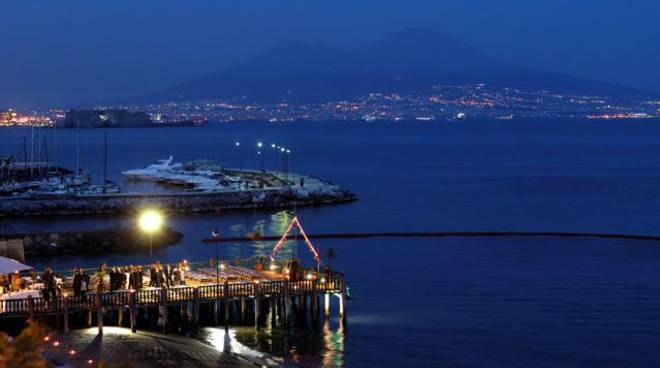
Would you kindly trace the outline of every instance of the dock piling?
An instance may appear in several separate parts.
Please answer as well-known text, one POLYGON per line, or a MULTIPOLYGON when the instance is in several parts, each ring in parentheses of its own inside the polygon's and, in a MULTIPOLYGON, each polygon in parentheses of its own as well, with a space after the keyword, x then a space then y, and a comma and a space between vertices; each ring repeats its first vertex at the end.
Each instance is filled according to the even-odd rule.
POLYGON ((288 326, 289 321, 289 317, 291 310, 291 302, 289 294, 289 281, 287 278, 284 283, 284 321, 288 326))
POLYGON ((96 308, 97 316, 98 334, 101 335, 103 334, 103 309, 102 309, 100 292, 97 288, 96 297, 96 308))
POLYGON ((228 331, 229 319, 229 302, 230 304, 228 289, 228 283, 229 282, 225 281, 223 288, 224 309, 224 317, 225 331, 228 331))
POLYGON ((162 328, 164 333, 167 331, 168 313, 167 290, 164 286, 161 290, 161 297, 162 319, 162 328))
POLYGON ((199 321, 199 291, 197 287, 196 286, 193 290, 193 322, 194 326, 197 326, 199 321))
POLYGON ((258 331, 259 327, 260 309, 260 296, 259 283, 255 281, 254 286, 254 291, 255 295, 254 302, 255 325, 255 327, 258 331))
POLYGON ((130 324, 131 332, 134 333, 136 332, 136 302, 135 293, 132 289, 129 295, 129 312, 130 324))
POLYGON ((63 309, 64 317, 63 315, 64 323, 64 332, 66 335, 69 331, 69 322, 68 297, 64 295, 63 300, 63 309))

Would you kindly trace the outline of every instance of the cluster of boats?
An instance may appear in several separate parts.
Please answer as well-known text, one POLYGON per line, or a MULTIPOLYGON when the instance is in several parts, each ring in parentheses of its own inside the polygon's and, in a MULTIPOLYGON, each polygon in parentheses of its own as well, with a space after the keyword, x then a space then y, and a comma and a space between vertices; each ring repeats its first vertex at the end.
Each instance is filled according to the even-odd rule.
POLYGON ((215 191, 242 190, 264 186, 263 180, 259 180, 257 173, 241 172, 226 170, 214 162, 209 160, 194 160, 185 164, 174 162, 174 158, 171 155, 168 159, 160 160, 153 164, 149 165, 142 169, 135 169, 122 172, 123 176, 130 180, 139 181, 150 181, 168 185, 180 186, 184 187, 186 191, 215 191))
MULTIPOLYGON (((244 170, 226 170, 215 162, 208 160, 194 160, 184 164, 175 162, 172 156, 167 159, 158 161, 141 169, 135 169, 122 172, 123 176, 129 180, 136 181, 149 181, 161 184, 183 187, 185 191, 203 192, 212 191, 223 191, 246 190, 271 186, 276 186, 277 178, 264 172, 244 170)), ((38 177, 25 180, 16 179, 7 181, 0 181, 0 196, 10 196, 83 195, 110 194, 120 193, 120 187, 113 182, 104 179, 104 184, 93 184, 89 175, 66 172, 49 172, 38 177)))
POLYGON ((81 174, 72 174, 52 173, 37 179, 22 181, 11 180, 0 184, 0 196, 68 195, 83 195, 119 193, 120 189, 115 183, 108 181, 101 185, 97 185, 93 184, 89 175, 81 174))

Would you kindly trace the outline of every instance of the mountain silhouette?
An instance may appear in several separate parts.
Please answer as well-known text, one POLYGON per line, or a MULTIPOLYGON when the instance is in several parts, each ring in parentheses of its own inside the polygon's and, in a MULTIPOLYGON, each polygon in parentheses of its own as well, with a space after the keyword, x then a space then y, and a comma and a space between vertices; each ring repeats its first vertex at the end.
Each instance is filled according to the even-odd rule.
POLYGON ((454 38, 446 33, 435 29, 405 29, 364 48, 346 51, 314 46, 299 40, 287 41, 244 62, 213 75, 176 85, 162 92, 144 97, 150 102, 173 100, 191 100, 209 98, 227 98, 243 96, 251 100, 266 101, 314 102, 332 99, 345 99, 372 92, 398 92, 414 89, 426 89, 439 84, 470 84, 481 83, 501 87, 532 89, 546 89, 563 93, 575 93, 627 97, 646 94, 635 88, 591 80, 559 73, 539 71, 502 62, 488 56, 454 38))

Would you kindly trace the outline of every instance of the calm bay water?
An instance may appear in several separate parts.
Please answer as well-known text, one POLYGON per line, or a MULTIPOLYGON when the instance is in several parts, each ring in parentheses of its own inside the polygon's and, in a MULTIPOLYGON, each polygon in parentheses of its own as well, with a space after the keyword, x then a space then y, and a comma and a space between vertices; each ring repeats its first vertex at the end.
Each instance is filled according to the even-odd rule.
MULTIPOLYGON (((660 235, 660 126, 655 122, 623 122, 611 123, 542 121, 520 122, 470 121, 463 123, 395 123, 259 124, 216 125, 200 128, 138 129, 107 129, 109 177, 121 182, 120 171, 143 166, 172 154, 178 162, 207 157, 230 166, 259 166, 250 148, 258 142, 283 144, 291 149, 294 169, 332 181, 353 190, 361 200, 351 204, 296 210, 308 232, 461 230, 572 231, 660 235), (240 140, 242 152, 233 145, 240 140)), ((277 331, 237 331, 237 340, 249 347, 285 356, 292 365, 509 367, 654 366, 660 363, 657 338, 660 330, 660 243, 595 239, 519 238, 462 238, 408 239, 325 240, 317 244, 323 249, 334 248, 333 267, 346 272, 355 300, 348 302, 348 330, 340 331, 334 322, 328 331, 292 335, 284 346, 277 331)), ((274 210, 169 217, 168 222, 185 235, 181 244, 160 251, 154 256, 165 261, 213 258, 216 249, 199 243, 216 226, 226 235, 241 235, 256 229, 266 234, 280 234, 293 212, 274 210)), ((133 219, 71 217, 58 219, 11 219, 8 226, 20 232, 62 229, 102 228, 133 219)), ((81 131, 81 166, 89 169, 95 179, 101 179, 103 130, 81 131)), ((148 262, 148 251, 142 254, 29 260, 36 265, 50 264, 57 268, 97 264, 102 260, 112 263, 148 262)), ((67 167, 75 166, 75 131, 57 131, 58 160, 67 167)), ((223 245, 222 253, 229 257, 267 253, 273 243, 223 245)), ((11 138, 30 134, 28 129, 1 129, 3 148, 20 155, 23 141, 11 138)), ((279 167, 276 153, 267 150, 265 166, 274 170, 279 167)), ((297 253, 304 255, 304 247, 298 243, 297 253)))

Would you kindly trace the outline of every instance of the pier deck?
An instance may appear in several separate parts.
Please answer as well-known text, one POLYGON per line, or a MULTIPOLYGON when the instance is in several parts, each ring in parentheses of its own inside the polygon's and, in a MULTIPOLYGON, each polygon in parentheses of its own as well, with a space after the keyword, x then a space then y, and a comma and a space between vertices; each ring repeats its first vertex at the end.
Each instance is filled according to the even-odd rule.
POLYGON ((91 324, 92 313, 96 313, 99 329, 102 330, 104 312, 119 311, 119 324, 121 325, 124 311, 128 311, 131 330, 135 331, 137 309, 156 307, 164 321, 162 330, 166 330, 168 323, 168 308, 178 308, 179 313, 186 313, 190 310, 193 323, 197 324, 200 318, 200 305, 208 305, 212 319, 220 322, 223 308, 226 326, 229 318, 229 304, 239 302, 244 310, 246 302, 252 307, 255 325, 258 329, 261 312, 269 308, 278 309, 283 321, 287 321, 292 311, 292 303, 296 305, 295 309, 300 311, 302 305, 304 312, 309 305, 312 317, 319 314, 319 297, 324 296, 325 316, 328 317, 330 295, 336 295, 339 299, 340 320, 345 323, 345 288, 344 277, 341 273, 323 274, 315 274, 308 279, 295 281, 282 278, 279 274, 261 270, 263 277, 249 281, 243 280, 226 280, 219 283, 198 280, 194 277, 186 280, 186 285, 159 288, 149 287, 139 290, 126 290, 86 292, 84 296, 74 297, 68 289, 55 299, 47 300, 42 296, 0 300, 0 318, 23 318, 33 320, 40 317, 57 316, 63 320, 65 333, 69 328, 69 316, 76 313, 88 312, 88 324, 91 324))

